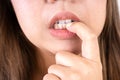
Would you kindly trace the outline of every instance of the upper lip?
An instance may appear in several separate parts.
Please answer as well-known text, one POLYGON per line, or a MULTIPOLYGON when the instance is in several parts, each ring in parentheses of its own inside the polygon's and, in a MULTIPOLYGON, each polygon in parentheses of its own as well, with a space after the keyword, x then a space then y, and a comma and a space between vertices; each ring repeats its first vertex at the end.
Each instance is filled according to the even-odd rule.
POLYGON ((74 14, 70 12, 60 12, 58 13, 54 16, 52 17, 49 23, 49 26, 50 28, 53 27, 56 22, 56 21, 61 20, 71 19, 78 22, 79 21, 81 20, 74 14))

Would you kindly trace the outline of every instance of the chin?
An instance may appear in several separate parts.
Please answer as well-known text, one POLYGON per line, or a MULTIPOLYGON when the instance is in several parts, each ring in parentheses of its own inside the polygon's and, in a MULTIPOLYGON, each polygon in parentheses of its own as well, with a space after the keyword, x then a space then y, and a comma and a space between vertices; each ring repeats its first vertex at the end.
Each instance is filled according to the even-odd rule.
POLYGON ((49 48, 49 51, 54 54, 55 54, 60 51, 66 51, 76 54, 81 53, 81 47, 75 46, 65 46, 59 47, 61 46, 57 47, 59 46, 55 47, 53 47, 49 48))
POLYGON ((77 54, 81 52, 81 40, 77 39, 72 39, 74 40, 52 40, 51 42, 51 40, 47 42, 47 40, 44 44, 44 42, 38 45, 41 50, 46 51, 50 53, 56 54, 58 52, 62 51, 66 51, 71 52, 77 54))

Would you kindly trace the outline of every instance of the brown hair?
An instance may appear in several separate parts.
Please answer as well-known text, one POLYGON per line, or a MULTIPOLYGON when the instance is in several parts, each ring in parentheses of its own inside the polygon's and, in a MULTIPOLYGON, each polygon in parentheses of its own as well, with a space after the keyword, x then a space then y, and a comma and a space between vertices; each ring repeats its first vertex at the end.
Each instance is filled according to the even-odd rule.
POLYGON ((22 32, 17 21, 16 17, 11 4, 9 0, 1 0, 0 3, 0 80, 31 80, 29 79, 32 74, 33 66, 34 68, 35 63, 32 62, 36 62, 35 59, 35 48, 26 38, 22 32))
POLYGON ((101 54, 101 58, 103 66, 103 72, 104 80, 120 80, 120 75, 119 77, 120 73, 120 48, 119 50, 120 46, 120 33, 119 35, 120 28, 119 13, 118 9, 117 0, 107 0, 107 5, 106 9, 107 7, 106 12, 107 12, 106 16, 106 20, 103 31, 102 32, 99 38, 99 42, 101 54))
MULTIPOLYGON (((35 68, 36 62, 35 55, 36 51, 36 47, 29 42, 25 36, 20 28, 19 23, 18 23, 12 6, 10 0, 1 0, 0 3, 0 80, 28 80, 32 79, 30 77, 32 74, 34 66, 35 68)), ((120 26, 119 19, 119 15, 118 11, 117 0, 107 0, 107 13, 105 25, 103 30, 99 38, 100 49, 101 53, 101 58, 103 66, 103 72, 104 80, 120 80, 120 75, 119 77, 120 71, 120 51, 119 46, 120 48, 119 26, 120 26)))

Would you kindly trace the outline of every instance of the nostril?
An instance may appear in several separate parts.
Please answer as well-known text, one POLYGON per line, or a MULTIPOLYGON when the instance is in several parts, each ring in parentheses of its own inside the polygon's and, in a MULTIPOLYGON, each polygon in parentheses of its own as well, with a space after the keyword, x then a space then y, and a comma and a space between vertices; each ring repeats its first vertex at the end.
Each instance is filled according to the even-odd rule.
POLYGON ((66 1, 64 0, 46 0, 46 2, 50 3, 54 3, 56 1, 66 1))
POLYGON ((47 0, 48 3, 53 3, 57 0, 47 0))
MULTIPOLYGON (((57 1, 66 1, 64 0, 45 0, 45 2, 49 3, 53 3, 57 1)), ((74 3, 75 3, 75 0, 68 0, 69 2, 74 3)))

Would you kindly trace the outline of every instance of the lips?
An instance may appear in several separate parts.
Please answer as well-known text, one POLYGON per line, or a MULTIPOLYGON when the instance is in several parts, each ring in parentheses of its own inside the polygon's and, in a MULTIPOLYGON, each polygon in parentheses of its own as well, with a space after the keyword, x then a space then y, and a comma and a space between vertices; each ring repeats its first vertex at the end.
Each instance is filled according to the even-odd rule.
POLYGON ((49 30, 51 35, 56 38, 61 39, 70 39, 76 37, 76 34, 71 32, 66 29, 60 29, 62 28, 56 29, 55 26, 56 22, 62 20, 64 21, 69 19, 74 21, 75 22, 79 22, 80 20, 76 15, 70 12, 61 12, 57 13, 55 16, 54 15, 50 21, 49 26, 49 30))
POLYGON ((79 22, 80 20, 76 15, 70 12, 61 12, 57 13, 55 16, 54 15, 50 21, 49 26, 50 24, 49 28, 53 28, 54 25, 57 21, 62 20, 70 19, 76 21, 74 22, 79 22))

